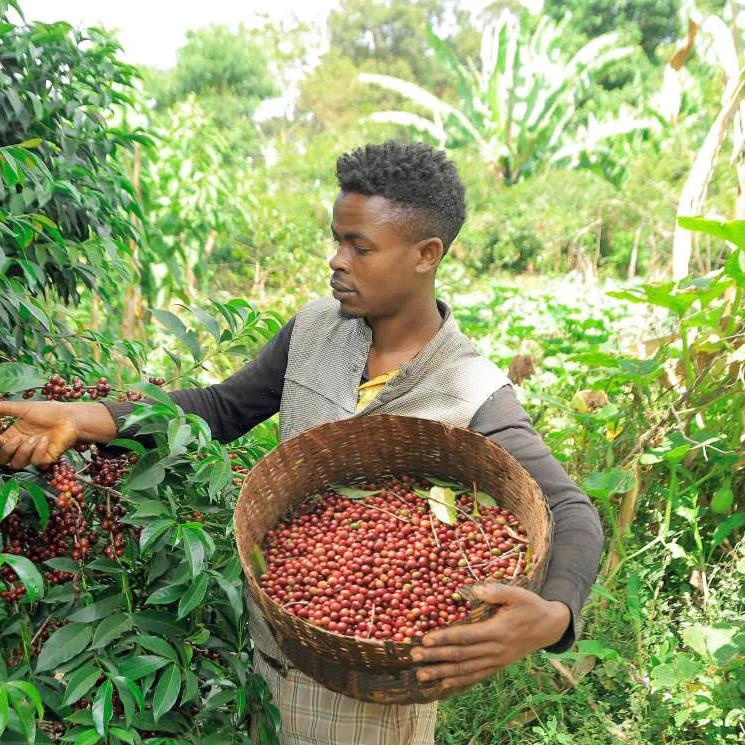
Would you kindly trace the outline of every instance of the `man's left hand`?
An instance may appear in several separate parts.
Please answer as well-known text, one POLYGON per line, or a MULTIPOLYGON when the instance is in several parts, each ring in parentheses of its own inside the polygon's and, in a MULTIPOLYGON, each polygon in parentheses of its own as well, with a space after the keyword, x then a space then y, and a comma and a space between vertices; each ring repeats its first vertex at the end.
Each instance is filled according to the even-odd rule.
POLYGON ((489 620, 432 631, 423 638, 421 647, 412 648, 411 657, 418 663, 426 663, 417 673, 418 680, 430 682, 439 680, 443 687, 456 687, 472 685, 530 653, 559 641, 570 623, 571 614, 567 606, 559 601, 548 601, 528 590, 490 582, 473 586, 473 595, 479 600, 501 606, 489 620))

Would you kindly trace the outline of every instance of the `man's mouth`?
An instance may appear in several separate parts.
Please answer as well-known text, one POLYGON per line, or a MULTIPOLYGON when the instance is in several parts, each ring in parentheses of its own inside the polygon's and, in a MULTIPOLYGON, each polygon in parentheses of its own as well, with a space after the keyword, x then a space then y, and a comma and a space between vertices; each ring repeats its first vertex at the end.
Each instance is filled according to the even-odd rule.
POLYGON ((332 279, 330 282, 332 289, 339 293, 353 293, 356 291, 332 279))

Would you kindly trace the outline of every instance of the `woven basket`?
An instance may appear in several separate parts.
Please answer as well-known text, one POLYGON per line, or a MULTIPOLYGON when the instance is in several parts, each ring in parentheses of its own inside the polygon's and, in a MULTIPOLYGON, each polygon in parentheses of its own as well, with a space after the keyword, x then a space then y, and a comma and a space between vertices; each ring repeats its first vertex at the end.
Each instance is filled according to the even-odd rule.
MULTIPOLYGON (((327 688, 366 701, 382 703, 408 703, 433 701, 460 692, 454 689, 444 689, 437 683, 418 683, 410 654, 411 644, 353 638, 319 628, 283 609, 262 590, 250 559, 252 550, 289 510, 302 499, 331 485, 375 480, 386 475, 432 476, 469 485, 473 483, 518 517, 526 531, 533 554, 531 569, 515 583, 536 591, 542 582, 549 556, 551 537, 551 520, 543 494, 527 472, 503 449, 478 433, 429 420, 389 415, 352 418, 323 424, 286 441, 256 463, 243 485, 234 516, 237 546, 250 593, 264 615, 282 651, 295 667, 327 688)), ((482 620, 496 610, 491 604, 479 604, 473 610, 464 623, 482 620)))

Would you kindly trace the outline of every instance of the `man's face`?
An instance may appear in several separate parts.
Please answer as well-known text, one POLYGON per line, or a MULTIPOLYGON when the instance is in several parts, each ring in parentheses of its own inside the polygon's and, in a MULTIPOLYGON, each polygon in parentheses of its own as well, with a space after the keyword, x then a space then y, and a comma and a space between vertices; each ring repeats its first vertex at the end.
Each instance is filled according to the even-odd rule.
POLYGON ((346 315, 356 317, 379 318, 395 315, 410 296, 419 289, 425 277, 422 271, 420 250, 401 236, 396 226, 401 213, 384 197, 364 195, 352 192, 341 192, 334 203, 332 233, 336 242, 336 252, 329 262, 333 273, 331 281, 334 296, 341 304, 341 311, 346 315))

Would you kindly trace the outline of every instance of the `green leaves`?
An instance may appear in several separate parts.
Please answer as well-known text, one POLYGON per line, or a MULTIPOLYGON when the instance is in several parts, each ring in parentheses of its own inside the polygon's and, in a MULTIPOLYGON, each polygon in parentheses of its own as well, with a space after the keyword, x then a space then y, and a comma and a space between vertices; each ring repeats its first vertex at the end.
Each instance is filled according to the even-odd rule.
POLYGON ((15 362, 0 363, 0 393, 4 392, 12 394, 21 392, 27 389, 39 387, 46 383, 46 378, 35 368, 23 363, 15 362))
POLYGON ((101 669, 92 664, 86 664, 79 668, 68 677, 64 696, 62 701, 64 705, 71 705, 85 696, 93 687, 101 674, 101 669))
POLYGON ((109 643, 120 638, 127 632, 133 628, 133 621, 131 615, 127 613, 121 612, 113 615, 103 620, 98 626, 94 635, 92 646, 93 649, 98 649, 106 647, 109 643))
POLYGON ((36 666, 36 672, 52 670, 71 659, 88 647, 92 637, 92 630, 90 625, 86 623, 69 623, 53 633, 44 644, 40 652, 36 666))
POLYGON ((166 713, 172 709, 177 700, 181 685, 181 674, 177 665, 172 664, 162 672, 153 696, 153 718, 156 723, 166 713))
POLYGON ((179 602, 177 619, 182 619, 203 602, 209 582, 209 577, 205 574, 201 574, 193 581, 179 602))
POLYGON ((0 553, 0 566, 6 564, 14 570, 26 590, 28 600, 33 601, 41 598, 44 593, 44 589, 43 578, 33 563, 24 557, 5 553, 0 553))
POLYGON ((628 492, 634 487, 635 481, 634 473, 620 469, 610 469, 610 470, 599 472, 594 472, 588 475, 581 485, 583 490, 590 496, 596 499, 607 500, 614 495, 628 492))
POLYGON ((678 218, 678 224, 682 227, 692 231, 701 232, 719 239, 731 242, 739 248, 745 248, 745 221, 741 220, 724 221, 706 218, 699 216, 682 216, 678 218))
POLYGON ((263 552, 258 544, 250 551, 249 560, 253 571, 257 578, 260 578, 267 570, 267 564, 263 552))
POLYGON ((355 500, 374 496, 380 493, 380 490, 370 491, 372 490, 364 490, 356 488, 338 485, 332 485, 331 488, 339 494, 347 498, 355 500))
POLYGON ((136 655, 127 658, 121 661, 118 666, 119 671, 121 675, 132 680, 138 680, 160 669, 169 663, 168 659, 155 655, 136 655))
POLYGON ((439 521, 453 526, 457 521, 458 515, 455 503, 455 492, 450 488, 444 488, 440 486, 434 486, 429 490, 428 501, 430 509, 435 516, 439 521))
POLYGON ((113 694, 113 685, 111 681, 107 679, 97 692, 92 705, 92 716, 95 729, 100 736, 105 738, 108 734, 108 726, 113 714, 112 696, 113 694))

